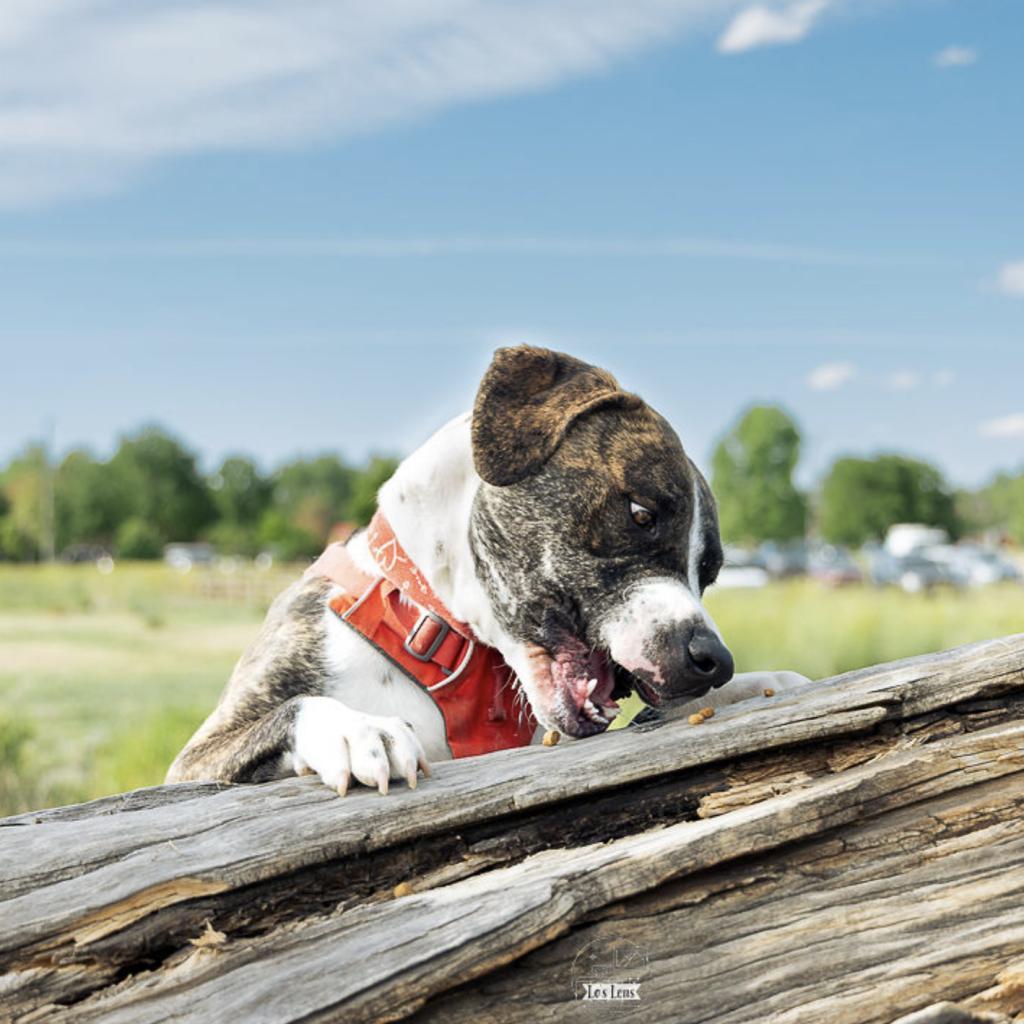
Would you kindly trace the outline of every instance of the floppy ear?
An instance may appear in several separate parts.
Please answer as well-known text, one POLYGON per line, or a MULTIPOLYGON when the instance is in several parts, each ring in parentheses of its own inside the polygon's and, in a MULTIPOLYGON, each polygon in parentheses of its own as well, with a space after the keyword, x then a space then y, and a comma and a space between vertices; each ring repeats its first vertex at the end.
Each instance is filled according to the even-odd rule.
POLYGON ((526 345, 497 350, 478 390, 472 418, 472 444, 476 471, 485 482, 498 486, 512 484, 536 473, 557 448, 572 422, 583 414, 604 406, 637 407, 642 403, 638 396, 622 391, 612 374, 564 354, 526 345))

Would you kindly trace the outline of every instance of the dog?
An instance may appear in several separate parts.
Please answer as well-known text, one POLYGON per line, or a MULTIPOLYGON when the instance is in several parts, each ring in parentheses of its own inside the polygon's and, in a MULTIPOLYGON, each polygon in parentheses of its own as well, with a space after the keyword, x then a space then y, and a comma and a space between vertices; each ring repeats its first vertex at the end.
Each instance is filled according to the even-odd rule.
POLYGON ((381 489, 374 521, 343 545, 334 545, 272 604, 260 633, 237 664, 218 705, 171 765, 166 781, 256 782, 295 774, 314 774, 343 796, 354 779, 385 794, 394 779, 414 788, 433 762, 535 742, 545 730, 580 740, 606 731, 623 696, 636 691, 647 705, 702 699, 713 706, 750 696, 769 685, 780 690, 808 682, 794 673, 755 673, 734 679, 733 658, 701 601, 724 562, 713 492, 667 421, 607 372, 568 355, 530 346, 497 349, 480 384, 472 412, 450 422, 404 461, 381 489))

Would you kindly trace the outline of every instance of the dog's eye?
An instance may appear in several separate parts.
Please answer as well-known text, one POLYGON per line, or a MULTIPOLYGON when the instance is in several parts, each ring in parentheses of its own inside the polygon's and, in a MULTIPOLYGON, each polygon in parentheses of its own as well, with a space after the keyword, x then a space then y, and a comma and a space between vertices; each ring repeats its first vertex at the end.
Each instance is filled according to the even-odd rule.
POLYGON ((630 517, 636 525, 647 530, 652 530, 656 524, 656 516, 654 512, 634 501, 630 501, 630 517))

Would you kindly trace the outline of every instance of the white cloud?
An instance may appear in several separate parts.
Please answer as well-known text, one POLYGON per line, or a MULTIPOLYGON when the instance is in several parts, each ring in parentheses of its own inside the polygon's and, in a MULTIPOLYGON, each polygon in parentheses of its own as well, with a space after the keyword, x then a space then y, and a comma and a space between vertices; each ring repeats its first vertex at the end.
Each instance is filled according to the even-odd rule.
POLYGON ((932 62, 935 66, 944 69, 971 66, 977 62, 978 54, 974 48, 952 45, 941 50, 933 55, 932 62))
POLYGON ((932 378, 932 383, 936 388, 943 389, 950 387, 956 381, 956 376, 954 372, 948 369, 941 369, 933 373, 932 378))
POLYGON ((0 153, 0 204, 20 205, 115 188, 156 159, 203 152, 283 148, 343 138, 458 104, 549 87, 569 77, 599 73, 630 54, 665 41, 689 28, 704 28, 708 18, 730 16, 741 0, 371 0, 48 0, 4 0, 0 8, 0 153))
POLYGON ((765 46, 792 44, 804 39, 824 12, 832 5, 832 0, 796 0, 779 9, 760 5, 747 7, 736 15, 718 41, 717 47, 721 53, 738 53, 765 46))
POLYGON ((996 284, 998 290, 1010 295, 1024 295, 1024 261, 1006 263, 1000 270, 996 284))
POLYGON ((850 362, 837 362, 822 365, 811 371, 805 379, 806 386, 812 390, 821 391, 836 390, 852 380, 857 374, 856 367, 850 362))
POLYGON ((891 390, 900 391, 906 391, 915 389, 920 385, 921 381, 920 375, 916 372, 911 370, 900 370, 892 373, 886 377, 884 382, 886 387, 891 390))
POLYGON ((249 238, 202 238, 150 241, 75 242, 52 239, 44 241, 0 241, 0 257, 23 259, 54 259, 95 257, 130 258, 301 258, 305 257, 344 258, 417 258, 475 256, 644 257, 719 259, 810 266, 879 266, 876 257, 854 253, 766 242, 673 236, 666 237, 506 236, 431 236, 376 238, 355 237, 249 238))
POLYGON ((979 427, 979 433, 983 436, 994 438, 1024 438, 1024 413, 1017 413, 984 422, 979 427))

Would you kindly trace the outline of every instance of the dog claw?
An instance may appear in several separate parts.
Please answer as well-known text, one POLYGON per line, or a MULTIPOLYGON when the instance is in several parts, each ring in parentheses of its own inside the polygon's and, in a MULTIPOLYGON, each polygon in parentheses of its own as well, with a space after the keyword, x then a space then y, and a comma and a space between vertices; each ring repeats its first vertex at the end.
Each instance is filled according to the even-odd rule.
POLYGON ((337 795, 341 797, 346 796, 350 782, 350 774, 347 772, 343 774, 342 779, 336 788, 337 795))

